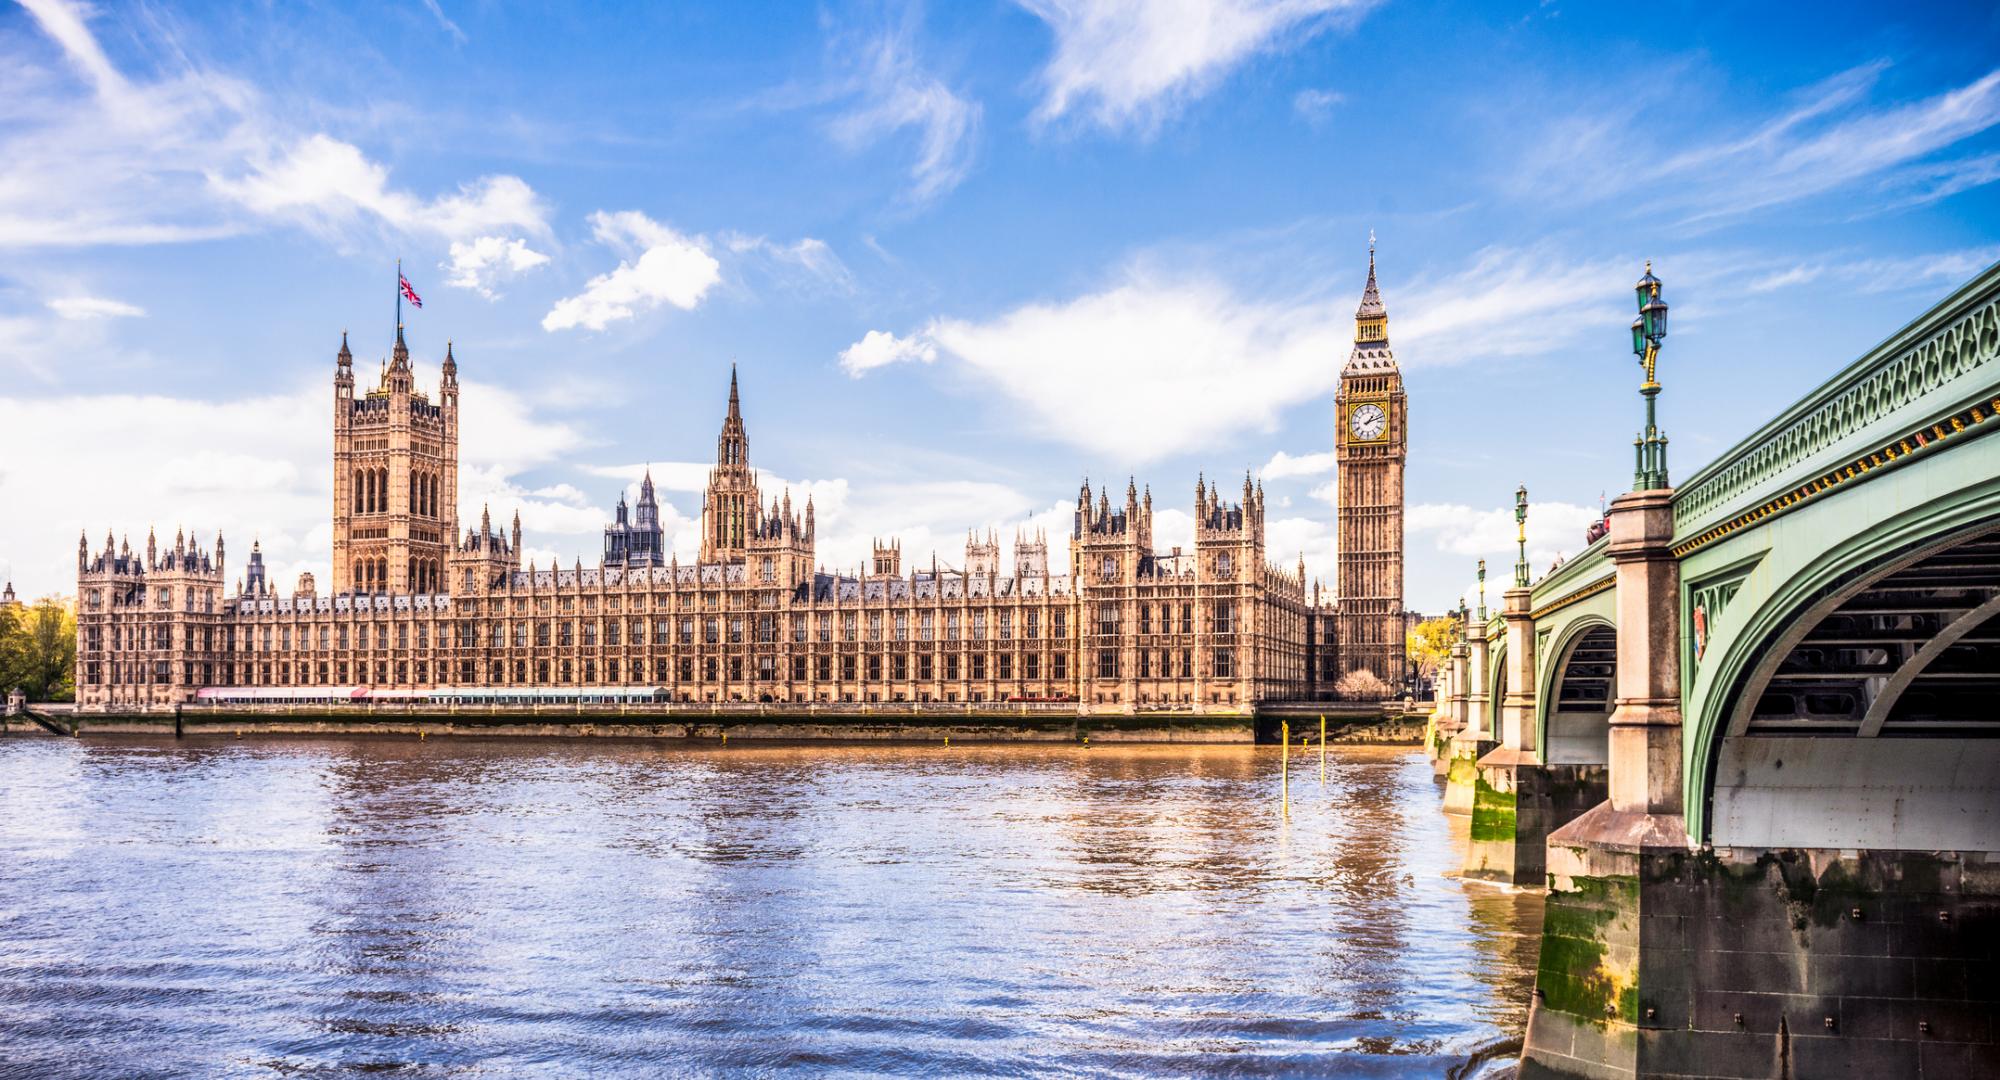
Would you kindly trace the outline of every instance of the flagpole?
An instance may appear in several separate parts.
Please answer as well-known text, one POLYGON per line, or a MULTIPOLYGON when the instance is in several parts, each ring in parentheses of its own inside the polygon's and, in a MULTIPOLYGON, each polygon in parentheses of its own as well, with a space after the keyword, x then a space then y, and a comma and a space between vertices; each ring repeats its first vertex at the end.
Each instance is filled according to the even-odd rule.
POLYGON ((397 280, 395 284, 396 298, 395 333, 399 336, 402 328, 400 317, 400 312, 402 292, 402 276, 400 270, 400 257, 397 261, 397 280))

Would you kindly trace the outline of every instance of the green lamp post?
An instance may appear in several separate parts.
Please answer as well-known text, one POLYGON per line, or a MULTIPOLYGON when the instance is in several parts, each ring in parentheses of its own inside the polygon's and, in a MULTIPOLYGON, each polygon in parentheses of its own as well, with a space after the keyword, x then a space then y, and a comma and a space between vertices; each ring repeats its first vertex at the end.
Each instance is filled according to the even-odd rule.
POLYGON ((1659 350, 1667 331, 1668 306, 1661 298, 1662 282, 1653 274, 1648 260, 1644 275, 1635 286, 1639 313, 1631 325, 1633 350, 1644 370, 1644 380, 1639 391, 1645 401, 1645 429, 1635 441, 1635 490, 1650 490, 1668 487, 1667 439, 1656 425, 1656 399, 1662 388, 1655 378, 1659 350))
POLYGON ((1525 523, 1528 511, 1528 491, 1523 485, 1517 488, 1515 510, 1515 516, 1517 524, 1517 561, 1514 568, 1515 587, 1525 588, 1530 585, 1530 572, 1525 556, 1525 523))

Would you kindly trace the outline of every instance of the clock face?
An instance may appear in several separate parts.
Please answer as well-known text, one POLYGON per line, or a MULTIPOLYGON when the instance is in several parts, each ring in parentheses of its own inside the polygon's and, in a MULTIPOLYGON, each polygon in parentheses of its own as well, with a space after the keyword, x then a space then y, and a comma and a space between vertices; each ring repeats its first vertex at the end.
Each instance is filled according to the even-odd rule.
POLYGON ((1350 412, 1350 432, 1355 439, 1362 441, 1374 441, 1382 438, 1386 430, 1387 417, 1383 408, 1379 404, 1368 403, 1357 406, 1350 412))

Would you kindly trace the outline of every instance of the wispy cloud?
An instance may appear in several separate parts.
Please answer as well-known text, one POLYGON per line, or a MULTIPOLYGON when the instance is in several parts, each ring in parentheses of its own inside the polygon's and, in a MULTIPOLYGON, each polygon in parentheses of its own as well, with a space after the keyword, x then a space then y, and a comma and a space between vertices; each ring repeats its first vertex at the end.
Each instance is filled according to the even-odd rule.
POLYGON ((0 58, 10 69, 11 125, 0 137, 0 154, 9 164, 0 184, 0 248, 153 244, 211 238, 285 222, 340 241, 367 227, 458 242, 500 232, 546 237, 548 208, 524 181, 511 175, 487 175, 431 198, 391 186, 388 169, 349 142, 286 120, 260 93, 239 80, 197 65, 171 39, 150 42, 163 59, 160 75, 127 75, 112 63, 89 28, 90 9, 62 0, 32 0, 25 5, 84 87, 37 63, 31 50, 0 58))
POLYGON ((1346 100, 1345 95, 1336 91, 1314 88, 1300 90, 1293 98, 1293 107, 1296 114, 1309 123, 1316 126, 1324 123, 1330 116, 1334 108, 1346 100))
POLYGON ((1962 283, 2000 260, 2000 244, 1920 255, 1892 257, 1830 254, 1801 260, 1752 278, 1743 287, 1747 293, 1767 293, 1816 282, 1836 282, 1859 293, 1885 293, 1916 289, 1933 290, 1962 283))
POLYGON ((439 25, 443 29, 452 37, 457 44, 463 45, 468 41, 467 36, 457 24, 447 16, 438 0, 422 0, 425 7, 439 25))
MULTIPOLYGON (((1555 193, 1572 200, 1589 201, 1623 196, 1642 183, 1647 196, 1639 205, 1673 214, 1688 224, 1709 224, 1844 189, 1878 177, 1880 189, 1902 193, 1892 206, 1917 205, 2000 179, 1993 154, 1941 159, 1937 156, 2000 123, 2000 69, 1963 85, 1911 101, 1879 103, 1879 91, 1888 63, 1879 61, 1846 70, 1799 91, 1783 111, 1735 132, 1725 123, 1632 125, 1625 118, 1592 111, 1555 116, 1533 140, 1512 185, 1519 195, 1545 200, 1555 193)), ((1635 94, 1649 113, 1668 115, 1656 89, 1606 95, 1628 106, 1635 94)))
POLYGON ((70 320, 85 320, 124 317, 139 317, 147 314, 142 307, 114 299, 88 296, 68 296, 47 300, 47 307, 62 318, 70 320))
POLYGON ((956 187, 971 172, 982 115, 981 106, 957 93, 919 64, 907 33, 891 33, 878 37, 864 46, 855 83, 858 102, 835 118, 830 129, 836 141, 853 151, 868 148, 908 130, 915 132, 915 152, 908 169, 910 184, 908 198, 915 205, 927 204, 956 187))
POLYGON ((1039 76, 1044 92, 1033 119, 1043 127, 1076 116, 1105 129, 1150 135, 1189 102, 1204 95, 1253 55, 1298 45, 1339 22, 1356 18, 1370 6, 1365 0, 1190 0, 1161 4, 1150 0, 1020 0, 1021 5, 1047 24, 1054 35, 1054 53, 1039 76))

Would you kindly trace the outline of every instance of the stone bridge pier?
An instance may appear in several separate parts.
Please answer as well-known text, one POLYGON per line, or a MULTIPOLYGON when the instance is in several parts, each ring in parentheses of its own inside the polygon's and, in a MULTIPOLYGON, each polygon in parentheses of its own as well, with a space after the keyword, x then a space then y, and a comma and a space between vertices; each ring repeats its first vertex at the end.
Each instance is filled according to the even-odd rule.
POLYGON ((1610 504, 1607 535, 1531 586, 1524 573, 1483 635, 1498 646, 1496 744, 1477 760, 1468 874, 1525 884, 1539 876, 1548 890, 1536 982, 1521 1062, 1521 1077, 2000 1077, 2000 437, 2000 266, 1988 270, 1684 482, 1667 487, 1664 445, 1641 444, 1637 489, 1610 504), (1598 775, 1603 796, 1564 821, 1598 775), (1557 769, 1585 786, 1560 791, 1557 769))

